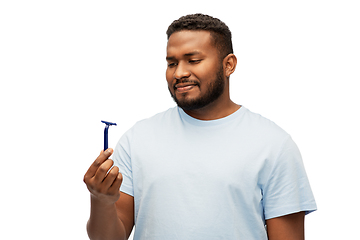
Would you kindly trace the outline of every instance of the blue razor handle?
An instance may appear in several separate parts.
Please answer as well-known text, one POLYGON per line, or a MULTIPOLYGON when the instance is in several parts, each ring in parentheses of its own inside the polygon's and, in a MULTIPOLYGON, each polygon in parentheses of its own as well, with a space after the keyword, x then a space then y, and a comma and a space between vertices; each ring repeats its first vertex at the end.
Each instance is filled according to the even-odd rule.
POLYGON ((118 124, 114 123, 105 121, 101 121, 101 122, 106 124, 104 131, 104 152, 107 148, 108 150, 108 132, 109 126, 114 125, 116 126, 118 124))

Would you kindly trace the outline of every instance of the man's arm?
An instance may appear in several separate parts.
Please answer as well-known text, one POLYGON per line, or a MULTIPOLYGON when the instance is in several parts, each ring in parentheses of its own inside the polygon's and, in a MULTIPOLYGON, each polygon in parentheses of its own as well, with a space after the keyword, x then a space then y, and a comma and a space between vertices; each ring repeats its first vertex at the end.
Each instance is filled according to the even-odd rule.
POLYGON ((303 212, 300 212, 292 214, 283 216, 275 218, 269 219, 266 222, 267 226, 268 238, 270 240, 304 240, 304 225, 305 213, 303 212))
POLYGON ((108 149, 107 151, 101 153, 91 166, 85 175, 84 180, 91 194, 91 209, 90 216, 87 227, 89 238, 93 240, 110 239, 124 240, 128 238, 134 225, 134 201, 133 197, 124 193, 120 193, 119 189, 122 182, 122 176, 119 170, 116 166, 112 168, 114 162, 109 158, 112 153, 112 149, 108 149))

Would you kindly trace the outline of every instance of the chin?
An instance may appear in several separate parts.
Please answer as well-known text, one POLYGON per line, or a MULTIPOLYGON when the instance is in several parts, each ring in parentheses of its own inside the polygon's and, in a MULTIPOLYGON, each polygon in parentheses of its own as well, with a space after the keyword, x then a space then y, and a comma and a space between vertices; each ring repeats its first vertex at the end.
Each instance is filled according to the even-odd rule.
POLYGON ((212 102, 205 101, 201 98, 195 98, 193 99, 182 100, 174 99, 178 106, 179 107, 186 111, 188 111, 200 109, 205 107, 212 102))

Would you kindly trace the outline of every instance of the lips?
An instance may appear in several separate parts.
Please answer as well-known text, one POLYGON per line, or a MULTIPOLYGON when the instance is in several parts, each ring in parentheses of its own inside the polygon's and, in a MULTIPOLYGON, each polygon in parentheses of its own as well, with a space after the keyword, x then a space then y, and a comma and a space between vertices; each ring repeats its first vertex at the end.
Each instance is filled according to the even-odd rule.
POLYGON ((190 90, 197 86, 198 84, 191 82, 187 82, 185 83, 181 83, 175 84, 174 89, 178 92, 185 92, 190 90))

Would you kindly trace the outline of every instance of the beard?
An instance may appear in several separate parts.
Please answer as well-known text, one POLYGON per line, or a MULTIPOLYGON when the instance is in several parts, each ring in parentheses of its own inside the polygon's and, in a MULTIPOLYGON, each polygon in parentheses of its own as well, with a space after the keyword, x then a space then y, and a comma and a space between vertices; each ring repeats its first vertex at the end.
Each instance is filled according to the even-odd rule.
MULTIPOLYGON (((225 79, 223 75, 223 68, 222 64, 221 64, 218 71, 217 72, 214 80, 210 82, 208 86, 208 90, 205 95, 199 97, 194 99, 186 100, 188 99, 183 99, 179 100, 169 89, 169 91, 173 99, 179 107, 186 111, 189 111, 203 108, 216 100, 223 94, 225 86, 225 79)), ((180 83, 190 82, 192 81, 182 80, 178 80, 175 84, 180 83)), ((197 86, 200 88, 199 84, 197 86)))

